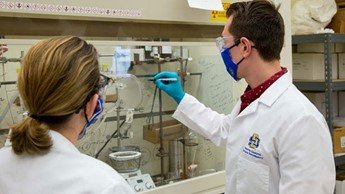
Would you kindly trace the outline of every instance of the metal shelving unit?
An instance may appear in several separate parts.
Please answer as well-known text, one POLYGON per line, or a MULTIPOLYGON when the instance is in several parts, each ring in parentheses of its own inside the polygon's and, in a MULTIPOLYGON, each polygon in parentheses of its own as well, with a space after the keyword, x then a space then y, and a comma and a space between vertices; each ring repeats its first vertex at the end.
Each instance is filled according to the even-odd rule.
MULTIPOLYGON (((334 34, 326 33, 324 34, 302 35, 298 35, 292 36, 292 44, 313 43, 324 43, 324 48, 325 80, 323 81, 298 80, 294 80, 294 84, 302 91, 308 91, 325 92, 325 100, 326 116, 326 120, 330 130, 333 137, 333 106, 332 99, 333 91, 338 91, 345 90, 345 80, 332 80, 332 54, 331 50, 333 43, 345 43, 345 34, 334 34)), ((345 156, 335 157, 335 164, 340 165, 345 164, 345 156)))
MULTIPOLYGON (((326 92, 326 86, 325 81, 319 81, 301 80, 294 80, 294 83, 300 90, 305 91, 326 92)), ((335 91, 344 91, 345 89, 345 80, 332 80, 332 90, 335 91)))

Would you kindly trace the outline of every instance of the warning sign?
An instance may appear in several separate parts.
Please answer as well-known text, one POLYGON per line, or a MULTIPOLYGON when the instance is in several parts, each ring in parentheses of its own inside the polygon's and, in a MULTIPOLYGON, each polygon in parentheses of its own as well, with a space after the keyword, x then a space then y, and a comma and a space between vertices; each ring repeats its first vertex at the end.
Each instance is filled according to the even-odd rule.
POLYGON ((211 11, 211 13, 210 17, 211 21, 225 22, 227 21, 226 14, 226 10, 230 7, 230 3, 222 3, 223 5, 224 11, 217 11, 215 10, 211 11))

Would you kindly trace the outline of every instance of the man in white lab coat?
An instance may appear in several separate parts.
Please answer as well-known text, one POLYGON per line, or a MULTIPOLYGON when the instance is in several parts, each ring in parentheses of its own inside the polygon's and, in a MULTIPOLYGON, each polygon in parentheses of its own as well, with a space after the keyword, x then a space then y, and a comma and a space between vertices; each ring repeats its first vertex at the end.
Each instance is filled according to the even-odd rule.
POLYGON ((306 97, 293 85, 291 74, 287 69, 282 67, 279 61, 284 39, 284 25, 283 20, 277 9, 269 1, 260 0, 258 1, 233 3, 227 11, 228 20, 222 33, 222 37, 217 38, 217 43, 227 70, 232 77, 236 80, 244 78, 249 85, 240 100, 229 115, 220 114, 206 107, 191 95, 185 94, 179 81, 162 81, 161 78, 178 78, 178 74, 171 72, 163 72, 155 76, 157 86, 171 96, 179 104, 173 116, 187 126, 208 138, 217 145, 226 145, 226 194, 288 194, 307 194, 311 193, 324 194, 333 194, 335 183, 335 169, 330 132, 324 118, 306 97))

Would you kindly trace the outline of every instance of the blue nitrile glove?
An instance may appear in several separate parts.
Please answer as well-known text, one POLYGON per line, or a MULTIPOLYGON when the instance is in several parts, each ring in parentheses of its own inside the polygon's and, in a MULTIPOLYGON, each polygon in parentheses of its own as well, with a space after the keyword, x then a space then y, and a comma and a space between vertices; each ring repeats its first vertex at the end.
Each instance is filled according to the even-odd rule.
POLYGON ((185 94, 185 93, 182 88, 180 80, 178 74, 175 72, 162 72, 160 73, 159 73, 154 77, 155 83, 159 89, 163 90, 164 91, 170 96, 179 104, 180 102, 183 98, 185 94), (164 81, 158 80, 161 78, 175 78, 178 80, 176 81, 164 81))

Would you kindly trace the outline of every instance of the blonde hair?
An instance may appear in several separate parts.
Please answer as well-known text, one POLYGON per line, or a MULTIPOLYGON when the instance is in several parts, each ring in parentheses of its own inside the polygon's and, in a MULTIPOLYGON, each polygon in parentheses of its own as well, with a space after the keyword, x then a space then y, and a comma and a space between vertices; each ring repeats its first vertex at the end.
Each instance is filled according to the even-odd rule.
POLYGON ((23 59, 22 63, 22 67, 18 77, 17 85, 19 93, 30 116, 20 123, 12 127, 10 138, 14 152, 18 154, 26 153, 31 154, 43 154, 49 151, 53 143, 49 134, 49 130, 51 126, 62 124, 68 120, 72 114, 77 113, 84 108, 86 103, 90 100, 91 96, 96 93, 100 75, 97 50, 92 45, 77 37, 69 36, 64 37, 56 37, 41 41, 31 47, 23 59))

